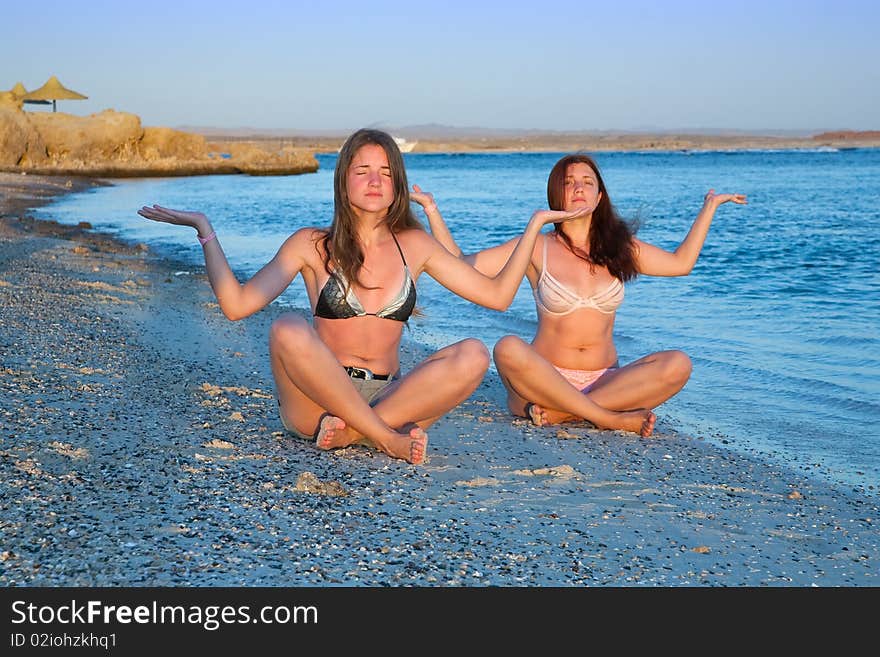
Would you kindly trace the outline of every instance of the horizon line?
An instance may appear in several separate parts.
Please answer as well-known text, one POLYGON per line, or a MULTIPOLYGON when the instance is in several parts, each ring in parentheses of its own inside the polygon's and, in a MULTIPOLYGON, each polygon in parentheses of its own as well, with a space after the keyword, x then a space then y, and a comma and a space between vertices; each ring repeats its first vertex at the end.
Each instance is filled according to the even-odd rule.
POLYGON ((334 136, 347 135, 363 127, 375 128, 390 132, 414 132, 441 133, 434 136, 513 135, 565 136, 570 135, 611 135, 680 134, 724 136, 812 136, 824 133, 842 132, 863 133, 880 132, 880 129, 859 129, 846 127, 824 128, 739 128, 693 127, 664 128, 660 127, 558 129, 546 128, 498 128, 436 124, 421 124, 401 126, 393 126, 373 124, 354 128, 324 127, 320 128, 260 127, 243 125, 229 126, 180 123, 173 127, 179 130, 205 132, 215 131, 224 132, 246 132, 250 134, 269 133, 287 133, 314 136, 334 136))

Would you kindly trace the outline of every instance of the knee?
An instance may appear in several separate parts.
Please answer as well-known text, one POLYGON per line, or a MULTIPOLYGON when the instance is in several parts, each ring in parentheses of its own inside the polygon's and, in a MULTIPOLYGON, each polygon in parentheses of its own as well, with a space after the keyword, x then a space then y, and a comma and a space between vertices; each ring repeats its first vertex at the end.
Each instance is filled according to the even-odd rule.
POLYGON ((485 345, 477 339, 469 338, 458 343, 456 350, 456 369, 459 375, 467 379, 475 378, 482 379, 488 369, 490 362, 489 352, 485 345))
POLYGON ((270 327, 269 336, 270 352, 275 353, 290 351, 295 353, 301 351, 310 337, 312 329, 308 322, 301 316, 291 313, 287 313, 275 320, 270 327))
POLYGON ((677 350, 664 352, 664 362, 662 372, 663 378, 671 384, 684 385, 690 377, 693 368, 691 360, 688 355, 681 351, 677 350))
POLYGON ((501 338, 496 344, 493 351, 493 355, 497 366, 505 368, 515 367, 517 363, 522 362, 522 356, 527 345, 523 340, 515 336, 509 335, 501 338))

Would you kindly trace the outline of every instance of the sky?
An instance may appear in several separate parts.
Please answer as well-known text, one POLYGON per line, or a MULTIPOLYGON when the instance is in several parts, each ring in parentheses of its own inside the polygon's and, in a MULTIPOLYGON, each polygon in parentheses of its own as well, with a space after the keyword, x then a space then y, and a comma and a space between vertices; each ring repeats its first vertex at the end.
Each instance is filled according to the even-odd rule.
POLYGON ((399 1, 395 0, 265 1, 57 1, 23 2, 0 0, 0 91, 20 81, 31 91, 55 74, 65 86, 90 96, 86 101, 59 101, 59 110, 82 116, 110 108, 139 115, 148 126, 282 129, 312 131, 439 124, 448 126, 536 130, 690 130, 801 131, 880 129, 880 3, 875 0, 800 1, 592 0, 399 1))

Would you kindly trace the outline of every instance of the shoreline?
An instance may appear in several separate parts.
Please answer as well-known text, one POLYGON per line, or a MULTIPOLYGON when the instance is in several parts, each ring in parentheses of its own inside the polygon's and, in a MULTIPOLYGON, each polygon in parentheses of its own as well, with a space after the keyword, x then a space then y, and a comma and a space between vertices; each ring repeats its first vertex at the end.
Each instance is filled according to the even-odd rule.
MULTIPOLYGON (((450 154, 473 153, 554 152, 687 152, 789 150, 880 148, 880 133, 870 133, 865 136, 853 136, 846 133, 831 133, 806 137, 783 137, 756 135, 711 135, 684 133, 645 133, 607 134, 585 133, 531 134, 500 136, 421 136, 416 132, 404 132, 405 137, 414 144, 412 153, 435 153, 450 154)), ((305 136, 293 134, 231 134, 219 135, 205 132, 208 141, 244 144, 268 150, 282 150, 286 148, 308 149, 320 154, 337 153, 346 136, 305 136)))
MULTIPOLYGON (((860 139, 839 138, 727 137, 696 135, 676 135, 576 136, 567 135, 549 137, 421 139, 415 140, 412 149, 404 153, 445 155, 535 153, 678 153, 690 155, 718 152, 726 153, 803 151, 810 152, 874 149, 880 149, 880 137, 860 139)), ((81 164, 34 167, 0 166, 1 187, 8 189, 17 176, 31 176, 31 181, 40 180, 44 195, 59 185, 58 180, 64 179, 67 187, 57 193, 79 191, 82 185, 109 184, 108 180, 215 175, 283 176, 315 173, 319 166, 314 155, 336 155, 343 144, 344 137, 267 136, 263 135, 225 136, 207 135, 214 151, 243 151, 262 154, 267 157, 292 152, 311 152, 309 166, 232 165, 226 160, 203 163, 164 161, 160 164, 140 165, 105 164, 88 167, 81 164)), ((25 183, 19 192, 25 196, 36 194, 34 185, 25 183)))
MULTIPOLYGON (((229 322, 220 313, 203 272, 158 256, 144 245, 126 243, 83 227, 29 219, 26 209, 104 182, 0 175, 0 305, 2 309, 0 479, 4 488, 0 583, 5 586, 320 586, 324 585, 515 586, 877 586, 880 579, 880 508, 876 494, 820 481, 807 468, 795 470, 684 435, 645 440, 577 425, 540 429, 506 414, 497 376, 488 375, 473 396, 431 428, 427 464, 415 467, 361 447, 325 452, 281 432, 265 341, 270 323, 287 308, 272 306, 241 322, 229 322)), ((404 345, 401 364, 407 370, 424 355, 414 345, 404 345)))

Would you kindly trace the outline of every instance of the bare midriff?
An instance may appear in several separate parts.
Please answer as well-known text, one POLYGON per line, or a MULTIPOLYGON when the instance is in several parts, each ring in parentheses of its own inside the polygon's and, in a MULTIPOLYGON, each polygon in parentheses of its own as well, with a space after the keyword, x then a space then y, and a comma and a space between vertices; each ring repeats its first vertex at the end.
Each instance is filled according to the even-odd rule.
POLYGON ((613 330, 615 314, 607 315, 591 309, 582 309, 561 317, 539 312, 539 327, 532 344, 537 353, 556 366, 567 369, 588 370, 599 370, 613 366, 618 358, 613 339, 613 330))
POLYGON ((369 369, 376 374, 395 374, 399 368, 399 350, 404 323, 392 320, 367 316, 342 319, 329 319, 315 318, 314 323, 315 329, 321 339, 334 354, 341 364, 369 369))

